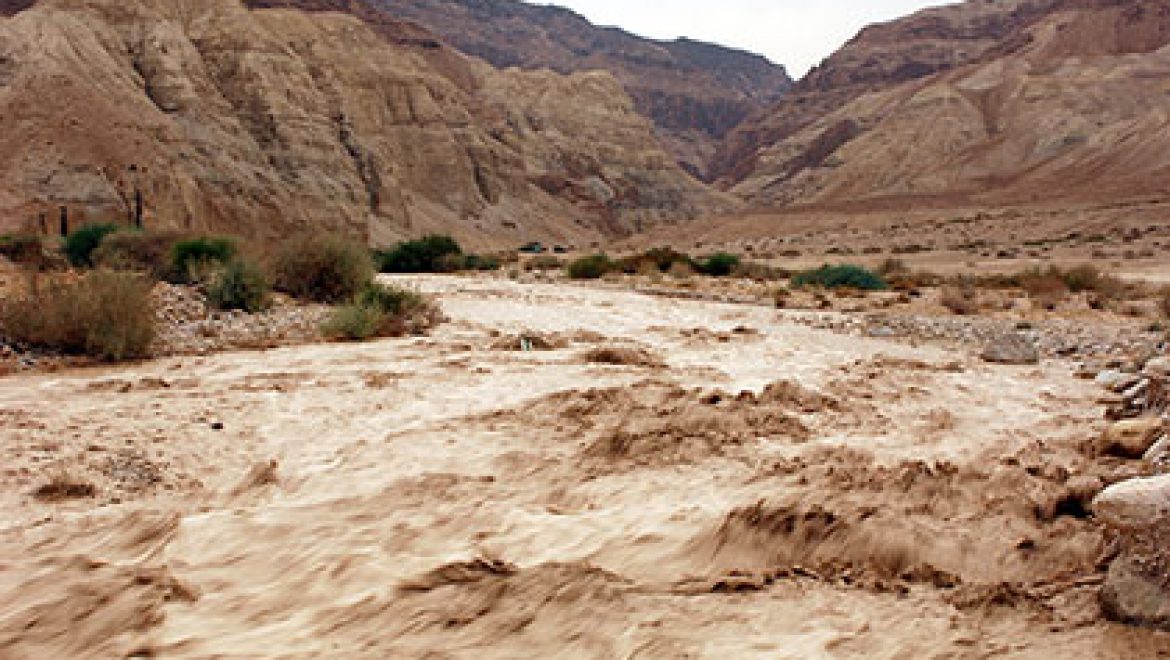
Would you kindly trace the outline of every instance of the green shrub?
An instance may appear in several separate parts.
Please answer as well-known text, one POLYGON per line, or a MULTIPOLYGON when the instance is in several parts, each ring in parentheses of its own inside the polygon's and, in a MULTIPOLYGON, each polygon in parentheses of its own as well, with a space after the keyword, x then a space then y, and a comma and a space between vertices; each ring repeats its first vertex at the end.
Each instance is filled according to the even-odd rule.
POLYGON ((104 238, 118 230, 119 226, 112 224, 90 224, 82 227, 69 234, 65 239, 63 250, 70 263, 76 267, 93 267, 92 255, 102 242, 104 238))
POLYGON ((738 256, 722 252, 711 255, 705 259, 699 264, 698 269, 701 273, 715 277, 725 277, 731 275, 736 268, 740 263, 740 259, 738 256))
POLYGON ((336 235, 302 234, 288 239, 281 243, 273 256, 272 269, 275 288, 298 298, 327 303, 337 303, 351 299, 373 280, 374 268, 369 251, 359 243, 336 235))
POLYGON ((379 271, 387 273, 424 273, 451 272, 464 268, 464 262, 451 258, 462 254, 462 249, 452 237, 443 235, 429 235, 421 239, 402 242, 390 250, 376 252, 379 271))
POLYGON ((492 271, 499 270, 502 266, 501 260, 497 257, 493 255, 489 255, 467 254, 464 261, 463 269, 475 271, 492 271))
POLYGON ((202 236, 174 242, 170 254, 170 272, 173 280, 180 283, 196 281, 204 274, 199 271, 225 265, 236 255, 237 249, 233 239, 222 236, 202 236))
POLYGON ((208 298, 212 305, 221 310, 240 310, 250 313, 262 311, 270 307, 270 284, 264 271, 253 263, 240 259, 234 259, 218 273, 208 288, 208 298))
POLYGON ((854 265, 845 264, 835 266, 825 265, 818 269, 803 272, 796 275, 792 281, 792 285, 799 288, 810 287, 821 287, 829 289, 840 288, 849 288, 861 290, 883 290, 889 287, 883 278, 868 269, 854 265))
POLYGON ((142 357, 146 356, 155 335, 155 315, 152 302, 150 281, 140 275, 100 270, 92 272, 77 281, 54 284, 28 297, 7 301, 0 306, 0 327, 9 340, 71 354, 82 354, 113 361, 142 357))
POLYGON ((92 260, 95 265, 116 270, 131 270, 147 273, 157 279, 172 279, 172 250, 182 237, 180 233, 130 230, 120 230, 105 237, 92 256, 92 260))
POLYGON ((614 264, 606 255, 600 254, 580 258, 570 263, 567 269, 568 275, 571 279, 578 280, 599 279, 616 268, 614 264))
POLYGON ((441 320, 441 314, 437 306, 429 299, 414 291, 372 282, 355 296, 350 304, 338 308, 326 322, 322 330, 327 336, 338 339, 361 340, 377 337, 394 337, 422 333, 437 325, 441 320))
POLYGON ((358 341, 369 339, 376 336, 378 332, 378 328, 384 317, 378 310, 356 304, 348 304, 338 308, 327 318, 322 327, 322 332, 328 337, 341 340, 358 341))

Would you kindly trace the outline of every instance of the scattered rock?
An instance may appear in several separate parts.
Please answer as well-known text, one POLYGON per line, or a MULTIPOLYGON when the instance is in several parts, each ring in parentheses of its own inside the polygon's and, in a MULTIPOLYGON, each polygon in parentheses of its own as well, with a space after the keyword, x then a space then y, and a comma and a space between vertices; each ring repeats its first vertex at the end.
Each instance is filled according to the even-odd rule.
POLYGON ((1038 363, 1040 359, 1039 351, 1033 341, 1021 334, 1007 334, 994 339, 987 344, 980 355, 982 359, 990 363, 1012 365, 1033 365, 1038 363))
POLYGON ((644 349, 620 347, 599 347, 585 352, 582 357, 587 363, 620 366, 652 367, 656 368, 665 366, 664 362, 657 356, 644 349))
POLYGON ((1098 455, 1111 455, 1134 459, 1143 458, 1162 433, 1163 423, 1160 418, 1146 417, 1147 418, 1131 419, 1114 422, 1103 432, 1098 445, 1098 455))

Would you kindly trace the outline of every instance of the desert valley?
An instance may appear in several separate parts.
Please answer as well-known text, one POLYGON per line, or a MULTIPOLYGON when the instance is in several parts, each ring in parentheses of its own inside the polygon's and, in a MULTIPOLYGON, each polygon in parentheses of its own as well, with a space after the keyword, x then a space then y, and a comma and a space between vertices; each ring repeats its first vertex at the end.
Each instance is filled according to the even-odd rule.
POLYGON ((692 39, 656 40, 592 22, 568 9, 510 0, 0 0, 0 619, 0 658, 1170 658, 1170 2, 1162 0, 966 0, 868 26, 799 79, 761 55, 692 39))

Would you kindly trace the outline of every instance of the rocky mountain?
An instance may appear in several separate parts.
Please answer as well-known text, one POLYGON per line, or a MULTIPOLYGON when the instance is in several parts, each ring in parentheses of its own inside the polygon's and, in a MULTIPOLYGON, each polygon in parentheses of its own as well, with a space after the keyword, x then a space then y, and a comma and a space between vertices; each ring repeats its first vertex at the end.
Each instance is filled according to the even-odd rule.
POLYGON ((134 197, 144 198, 147 226, 191 227, 275 237, 308 226, 352 233, 378 244, 425 231, 448 231, 474 243, 512 243, 533 238, 583 243, 661 222, 673 222, 723 207, 729 202, 688 176, 660 146, 651 123, 638 113, 619 82, 610 74, 503 71, 451 49, 421 26, 394 18, 361 0, 42 0, 34 4, 5 0, 0 35, 0 232, 16 228, 43 214, 55 222, 64 208, 70 223, 127 218, 134 197))
POLYGON ((704 178, 718 142, 747 116, 769 106, 782 96, 792 82, 783 68, 757 55, 693 40, 655 41, 641 38, 619 29, 594 26, 583 17, 567 9, 512 0, 372 0, 393 14, 428 26, 457 48, 500 67, 531 69, 548 68, 563 74, 598 69, 611 72, 632 96, 639 112, 653 120, 663 142, 684 167, 704 178))
POLYGON ((866 29, 803 80, 779 104, 745 122, 728 137, 714 163, 724 186, 758 205, 926 197, 1033 200, 1061 197, 1118 197, 1161 193, 1170 165, 1170 54, 1162 49, 1170 40, 1170 3, 1163 0, 973 0, 923 11, 904 19, 866 29))

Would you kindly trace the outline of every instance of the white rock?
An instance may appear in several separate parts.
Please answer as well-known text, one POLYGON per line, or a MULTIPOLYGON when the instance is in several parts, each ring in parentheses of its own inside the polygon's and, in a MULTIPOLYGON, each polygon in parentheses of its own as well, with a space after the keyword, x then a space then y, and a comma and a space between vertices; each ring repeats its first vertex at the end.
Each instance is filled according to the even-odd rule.
POLYGON ((1092 502, 1092 509, 1095 515, 1108 525, 1120 530, 1136 531, 1150 528, 1170 521, 1170 474, 1154 477, 1134 479, 1113 485, 1101 492, 1092 502))
POLYGON ((1148 377, 1166 379, 1170 379, 1170 356, 1164 356, 1162 357, 1156 357, 1148 361, 1143 369, 1143 374, 1148 377))

